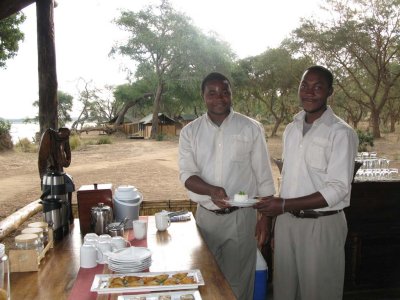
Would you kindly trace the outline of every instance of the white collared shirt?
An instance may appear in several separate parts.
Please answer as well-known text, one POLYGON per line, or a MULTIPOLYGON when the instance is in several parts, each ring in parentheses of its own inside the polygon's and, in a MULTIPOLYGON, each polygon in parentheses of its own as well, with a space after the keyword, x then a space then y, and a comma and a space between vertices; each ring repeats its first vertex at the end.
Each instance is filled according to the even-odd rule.
POLYGON ((308 195, 316 192, 320 192, 328 203, 328 207, 317 210, 323 211, 326 210, 337 210, 342 209, 350 205, 351 183, 353 178, 355 158, 358 150, 358 137, 355 131, 345 122, 334 114, 329 106, 321 117, 314 122, 310 130, 303 137, 303 121, 305 117, 305 111, 299 113, 294 117, 294 121, 286 127, 283 137, 283 156, 284 162, 282 172, 282 181, 280 193, 282 198, 293 198, 308 195))
MULTIPOLYGON (((274 195, 275 191, 269 156, 266 142, 264 129, 260 123, 253 119, 235 112, 231 109, 230 113, 219 127, 210 120, 207 113, 188 124, 181 131, 179 141, 179 153, 180 181, 184 184, 189 177, 196 175, 200 177, 207 183, 224 188, 229 198, 233 198, 234 194, 243 191, 247 193, 249 197, 274 195)), ((188 191, 190 199, 209 209, 218 209, 209 196, 201 195, 188 191)))

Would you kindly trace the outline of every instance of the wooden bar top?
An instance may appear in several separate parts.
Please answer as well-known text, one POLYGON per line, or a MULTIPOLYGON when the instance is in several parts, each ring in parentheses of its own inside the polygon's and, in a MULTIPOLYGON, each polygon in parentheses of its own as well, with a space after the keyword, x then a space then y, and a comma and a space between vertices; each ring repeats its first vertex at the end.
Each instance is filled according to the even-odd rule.
MULTIPOLYGON (((188 222, 173 222, 166 231, 160 232, 156 230, 154 216, 148 216, 148 223, 147 244, 152 253, 152 264, 150 268, 150 272, 157 272, 199 269, 203 276, 206 285, 198 287, 203 300, 226 299, 235 299, 233 292, 220 270, 213 256, 199 233, 193 217, 188 222)), ((79 268, 80 247, 83 241, 79 228, 79 220, 75 219, 70 235, 55 243, 55 247, 48 252, 42 261, 38 272, 11 273, 11 293, 12 299, 67 299, 76 278, 79 268)), ((97 299, 110 299, 104 295, 98 295, 97 299)), ((118 294, 113 294, 112 298, 116 299, 118 294)))

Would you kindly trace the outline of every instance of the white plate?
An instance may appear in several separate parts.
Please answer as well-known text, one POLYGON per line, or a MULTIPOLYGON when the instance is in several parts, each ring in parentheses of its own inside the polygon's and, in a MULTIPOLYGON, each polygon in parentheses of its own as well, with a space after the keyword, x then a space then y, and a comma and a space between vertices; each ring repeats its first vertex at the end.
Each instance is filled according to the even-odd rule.
POLYGON ((127 273, 138 272, 142 272, 150 267, 151 264, 150 264, 146 266, 136 267, 129 267, 123 268, 108 266, 108 268, 112 271, 119 273, 127 273))
POLYGON ((123 265, 127 264, 132 265, 139 265, 151 261, 151 257, 148 258, 140 261, 133 260, 131 261, 120 261, 116 259, 113 259, 109 258, 108 260, 109 264, 118 264, 123 265))
POLYGON ((227 203, 228 203, 232 206, 243 207, 250 207, 259 202, 259 200, 255 199, 249 199, 246 201, 236 201, 232 199, 230 200, 228 200, 227 203))
POLYGON ((152 272, 136 273, 114 274, 96 274, 93 281, 90 291, 100 293, 98 294, 113 293, 143 292, 175 290, 196 289, 201 285, 205 285, 201 272, 197 269, 192 270, 187 270, 168 272, 152 272), (188 276, 193 276, 197 282, 193 284, 162 285, 156 286, 144 286, 132 287, 110 288, 108 286, 108 281, 110 278, 128 276, 155 276, 163 274, 167 274, 171 276, 178 273, 188 273, 188 276))
POLYGON ((151 257, 151 252, 148 248, 140 247, 136 247, 132 246, 132 247, 125 248, 117 250, 116 251, 109 254, 108 255, 109 259, 111 259, 115 261, 124 262, 138 261, 140 262, 147 259, 147 258, 151 257))
POLYGON ((171 292, 155 293, 146 294, 128 295, 124 295, 118 296, 118 300, 136 300, 140 299, 153 300, 158 300, 160 296, 170 296, 172 300, 178 300, 182 299, 180 297, 184 295, 191 295, 193 296, 195 300, 202 300, 200 293, 198 290, 188 290, 186 291, 171 292))

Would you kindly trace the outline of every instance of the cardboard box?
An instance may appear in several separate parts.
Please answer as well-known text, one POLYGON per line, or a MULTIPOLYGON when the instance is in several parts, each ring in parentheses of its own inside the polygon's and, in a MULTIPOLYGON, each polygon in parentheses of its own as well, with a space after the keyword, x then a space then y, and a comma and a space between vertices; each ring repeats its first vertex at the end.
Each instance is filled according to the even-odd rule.
POLYGON ((91 228, 91 215, 90 217, 92 207, 98 206, 98 203, 104 203, 104 205, 109 206, 113 208, 112 184, 97 184, 85 185, 81 186, 77 192, 78 216, 79 214, 80 228, 81 234, 84 235, 90 232, 94 232, 91 228))

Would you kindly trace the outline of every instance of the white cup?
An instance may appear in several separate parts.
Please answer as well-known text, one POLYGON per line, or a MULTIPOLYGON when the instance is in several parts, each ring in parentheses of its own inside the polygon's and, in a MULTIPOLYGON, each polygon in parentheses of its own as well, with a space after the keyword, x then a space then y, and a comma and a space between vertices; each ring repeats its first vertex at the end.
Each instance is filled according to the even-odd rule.
POLYGON ((97 261, 99 264, 103 264, 107 263, 107 254, 113 251, 113 247, 111 243, 111 238, 109 242, 108 240, 99 241, 96 246, 98 256, 97 257, 97 261))
POLYGON ((83 244, 80 249, 80 266, 83 268, 92 268, 97 266, 98 255, 97 250, 95 246, 90 244, 83 244))
POLYGON ((129 246, 131 246, 130 242, 124 239, 123 237, 119 236, 113 236, 111 240, 111 244, 113 248, 113 250, 116 250, 128 247, 129 246))
POLYGON ((111 236, 108 234, 103 234, 98 237, 98 242, 105 241, 109 241, 107 242, 111 241, 111 236))
POLYGON ((147 234, 147 222, 142 220, 136 220, 134 221, 133 222, 133 232, 135 239, 142 239, 146 238, 147 234))
POLYGON ((84 244, 89 244, 96 245, 98 241, 99 237, 96 233, 89 233, 84 236, 84 244))
POLYGON ((160 212, 155 214, 156 228, 160 231, 164 231, 170 226, 171 222, 169 217, 168 214, 167 214, 163 212, 160 212))

